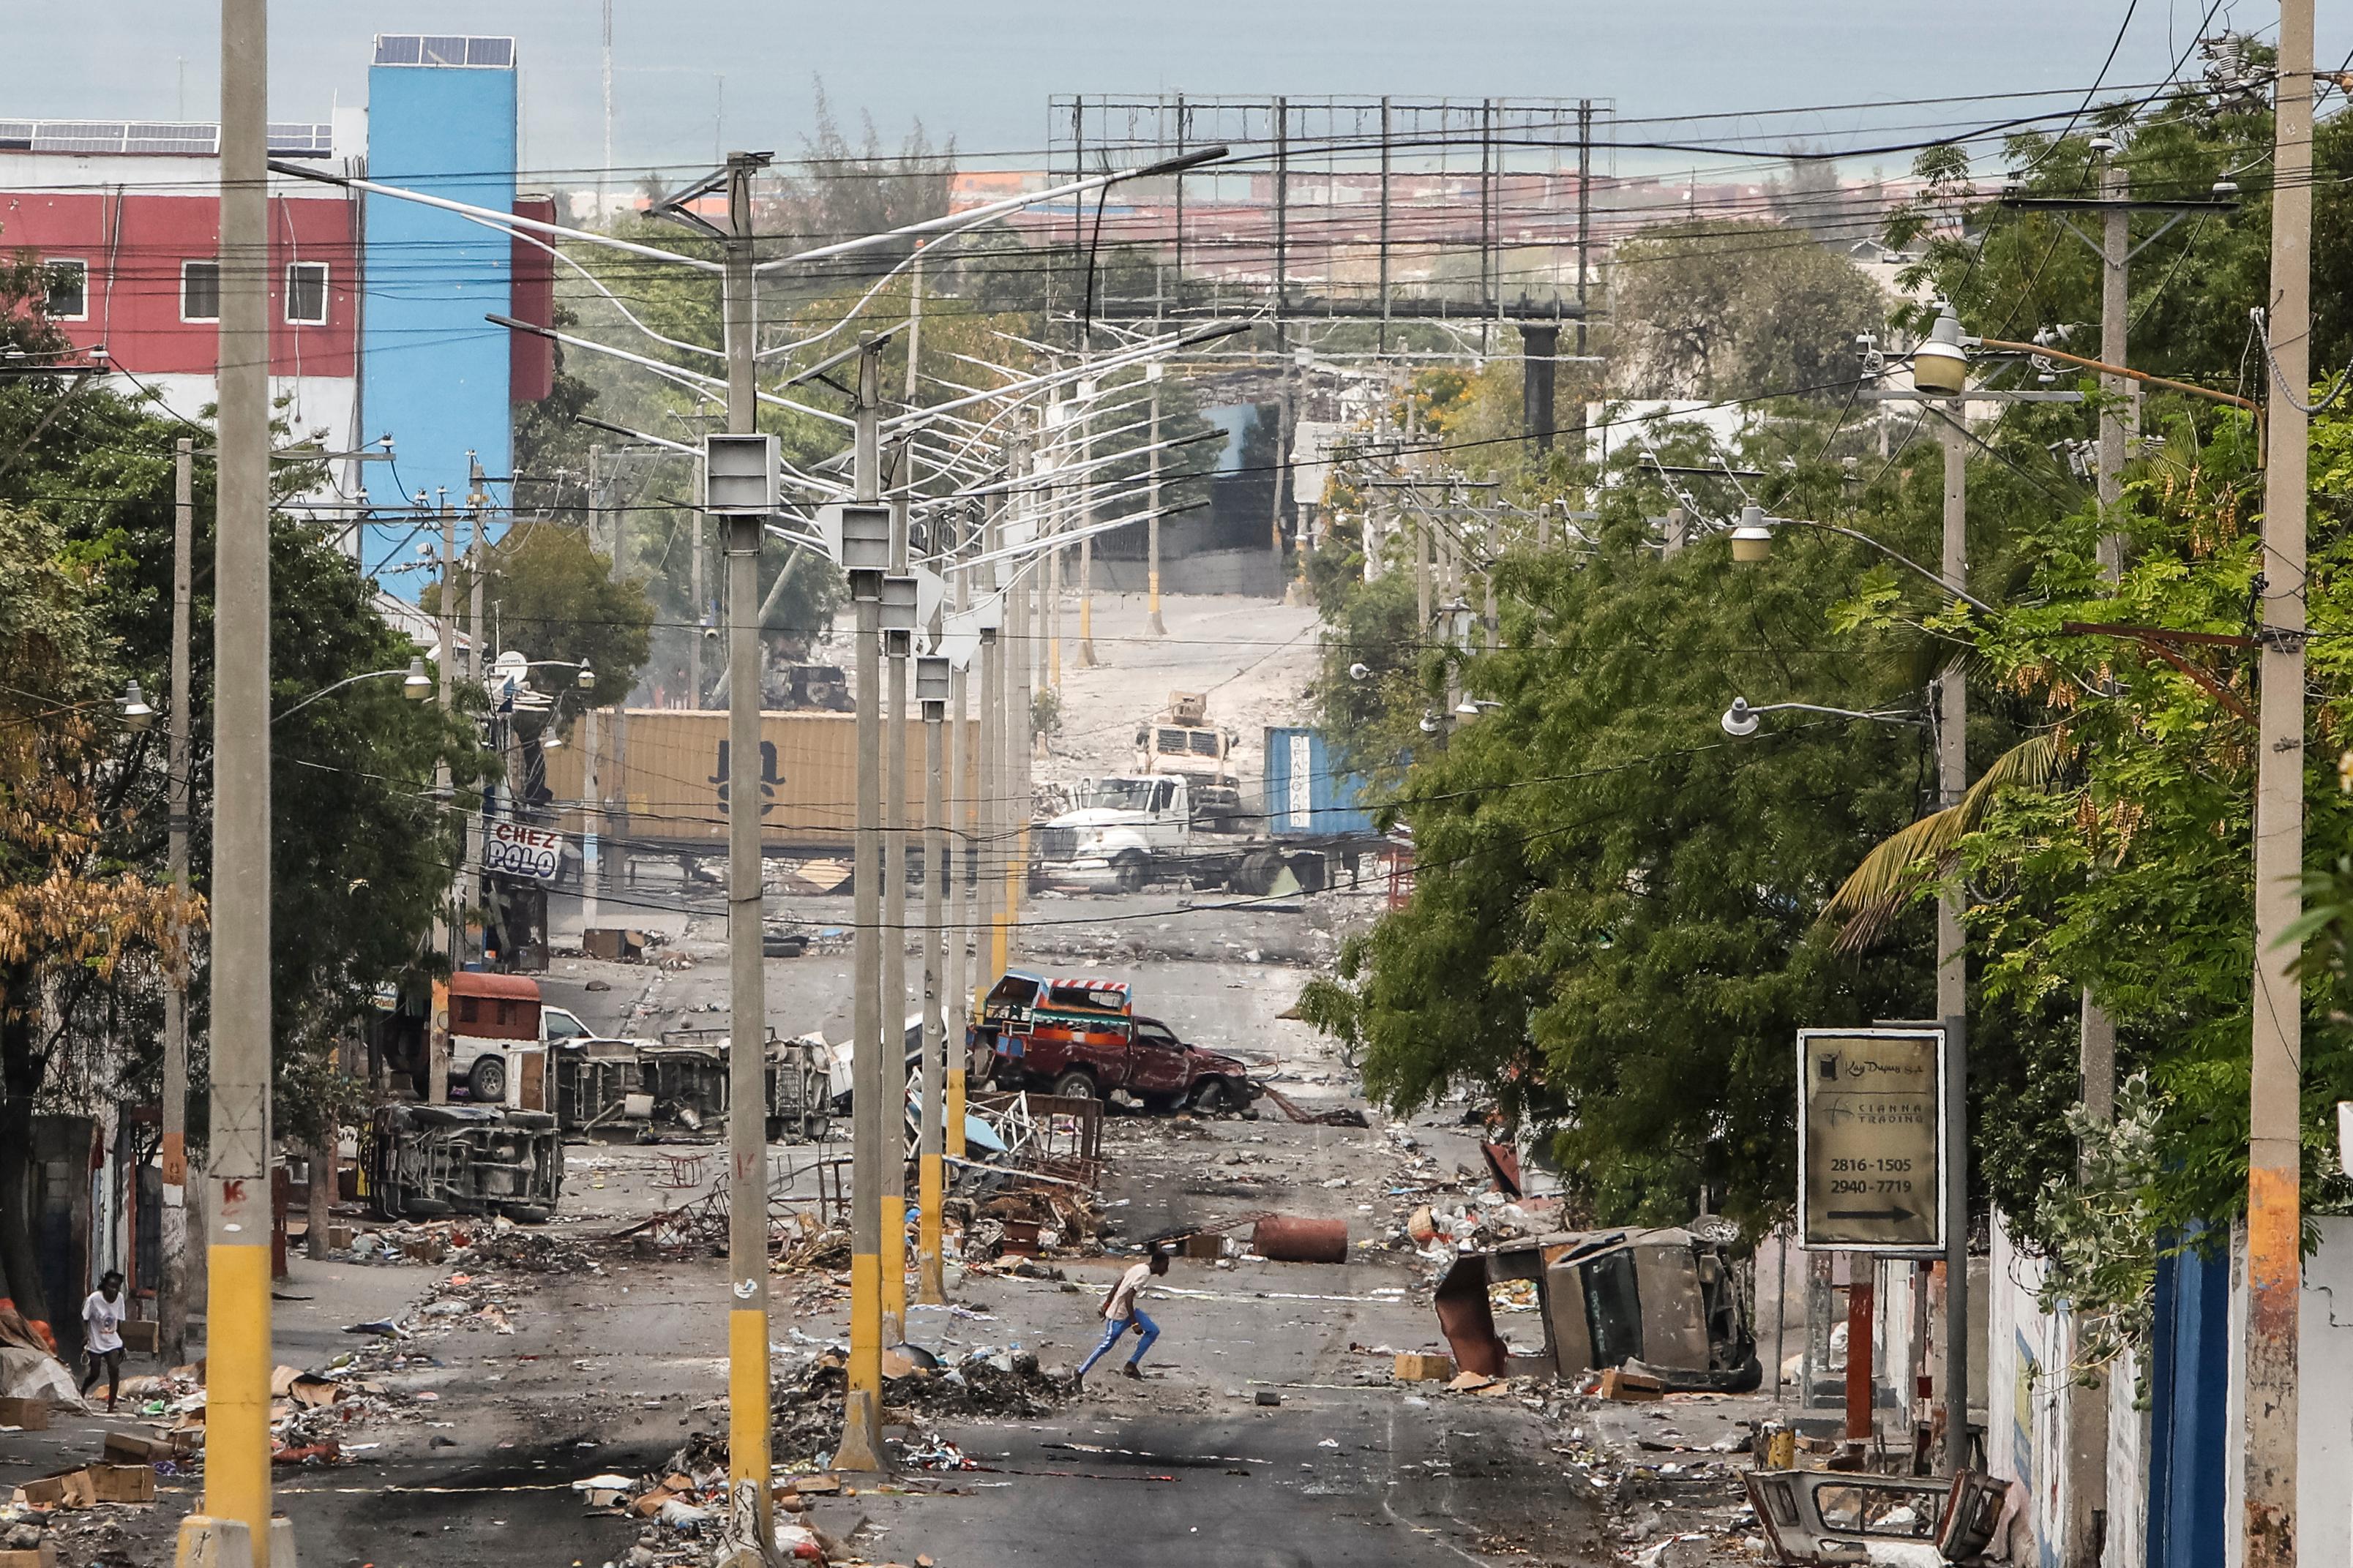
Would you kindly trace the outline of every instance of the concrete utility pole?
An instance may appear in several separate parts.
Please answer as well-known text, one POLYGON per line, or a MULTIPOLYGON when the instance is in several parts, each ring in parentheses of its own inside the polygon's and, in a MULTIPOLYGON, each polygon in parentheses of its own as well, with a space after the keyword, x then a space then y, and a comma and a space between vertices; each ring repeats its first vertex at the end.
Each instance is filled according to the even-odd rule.
POLYGON ((882 578, 889 563, 887 517, 879 558, 869 552, 881 489, 879 362, 882 344, 871 333, 862 335, 855 388, 854 506, 844 510, 843 553, 856 610, 857 804, 853 858, 854 921, 852 1256, 851 1347, 843 1435, 834 1460, 837 1469, 871 1473, 883 1468, 881 1436, 881 1168, 885 1119, 882 1066, 880 814, 881 764, 880 643, 882 578))
POLYGON ((1148 424, 1147 447, 1151 451, 1146 505, 1147 529, 1148 632, 1155 637, 1167 635, 1161 611, 1161 515, 1164 454, 1160 450, 1161 410, 1161 387, 1165 367, 1156 361, 1145 368, 1148 390, 1148 424))
MULTIPOLYGON (((688 627, 688 710, 700 710, 705 707, 702 671, 702 644, 708 622, 708 605, 703 556, 705 520, 700 511, 691 515, 690 584, 695 608, 693 617, 688 627)), ((704 459, 697 458, 698 470, 704 465, 704 459)))
MULTIPOLYGON (((974 863, 977 899, 987 932, 986 948, 976 948, 976 956, 984 956, 972 994, 976 1016, 988 989, 1008 966, 1006 880, 995 858, 1006 853, 1007 746, 1005 736, 1010 640, 1004 629, 1009 618, 1009 595, 998 597, 995 617, 984 616, 981 634, 980 734, 976 744, 975 778, 979 823, 974 863)), ((984 535, 985 554, 1003 546, 1007 496, 993 497, 984 535)), ((1002 563, 987 565, 986 590, 996 594, 1002 589, 1002 563)), ((1018 444, 1008 442, 1008 476, 1018 474, 1018 444)))
POLYGON ((950 875, 945 828, 944 727, 951 683, 947 658, 925 655, 916 660, 915 678, 925 737, 925 795, 923 870, 922 1120, 919 1157, 918 1301, 934 1306, 945 1301, 943 1255, 944 1153, 945 1131, 942 944, 944 887, 950 875))
POLYGON ((255 1568, 267 1568, 275 1547, 292 1563, 291 1536, 272 1531, 269 1413, 271 1372, 270 1208, 272 1001, 271 762, 269 739, 270 637, 267 0, 222 0, 219 325, 215 584, 214 819, 210 1102, 206 1443, 202 1513, 182 1521, 179 1558, 235 1562, 237 1531, 245 1532, 255 1568))
POLYGON ((1578 146, 1577 222, 1577 296, 1579 312, 1576 329, 1576 351, 1580 359, 1588 353, 1588 334, 1585 310, 1588 303, 1591 204, 1591 141, 1592 108, 1590 100, 1580 100, 1577 111, 1578 146))
MULTIPOLYGON (((754 513, 728 515, 726 576, 729 659, 728 868, 730 1041, 729 1073, 729 1503, 724 1556, 741 1563, 766 1562, 772 1539, 765 1046, 763 869, 760 833, 762 732, 758 573, 763 519, 754 513)), ((723 247, 729 435, 757 434, 752 178, 767 155, 737 152, 726 160, 727 233, 723 247)))
MULTIPOLYGON (((1968 1279, 1967 970, 1962 895, 1957 889, 1947 890, 1938 900, 1936 937, 1936 997, 1938 1016, 1946 1036, 1947 1208, 1946 1226, 1945 1405, 1947 1415, 1946 1455, 1949 1470, 1956 1474, 1968 1463, 1968 1279)), ((1965 401, 1948 403, 1941 428, 1944 472, 1942 574, 1947 590, 1957 595, 1967 594, 1966 454, 1965 401)), ((1966 684, 1961 660, 1955 658, 1938 675, 1937 768, 1940 808, 1957 805, 1968 786, 1966 684)))
POLYGON ((614 31, 613 23, 613 0, 603 0, 601 21, 601 81, 603 154, 598 181, 599 208, 597 217, 600 224, 609 222, 612 216, 607 209, 614 171, 613 126, 614 111, 613 70, 614 31))
MULTIPOLYGON (((945 1018, 947 1081, 944 1100, 946 1156, 964 1158, 963 1121, 965 1087, 965 1025, 968 993, 967 950, 976 925, 970 851, 975 841, 971 779, 973 755, 967 726, 968 671, 963 665, 952 668, 947 773, 948 795, 956 826, 948 852, 952 858, 944 869, 951 901, 944 1009, 953 1005, 954 1016, 945 1018)), ((971 595, 970 571, 957 574, 956 608, 968 609, 971 595)))
POLYGON ((194 442, 185 436, 175 442, 174 516, 167 812, 168 861, 175 902, 171 944, 164 964, 166 982, 161 1121, 161 1247, 163 1274, 159 1292, 159 1333, 167 1367, 185 1363, 189 1259, 186 1194, 188 1169, 185 1135, 188 1091, 187 994, 190 976, 188 925, 185 914, 189 890, 192 567, 194 513, 193 490, 194 442))
POLYGON ((2265 480, 2253 889, 2255 923, 2246 1277, 2249 1288, 2245 1373, 2247 1421, 2242 1561, 2246 1568, 2290 1568, 2296 1561, 2300 1269, 2300 984, 2291 971, 2298 952, 2282 938, 2302 911, 2306 710, 2306 537, 2312 189, 2314 8, 2311 0, 2282 0, 2278 42, 2267 353, 2271 359, 2269 464, 2265 480))
MULTIPOLYGON (((906 1099, 905 1027, 907 1019, 906 905, 908 826, 906 817, 908 661, 912 651, 913 600, 911 592, 904 611, 909 630, 900 629, 886 584, 884 633, 887 657, 882 857, 884 906, 882 963, 884 1134, 881 1199, 882 1255, 881 1301, 883 1343, 903 1343, 906 1294, 904 1112, 906 1099)), ((913 438, 900 442, 893 455, 890 512, 892 579, 905 579, 909 562, 909 486, 912 477, 913 438)))
MULTIPOLYGON (((438 701, 445 714, 453 709, 456 679, 456 515, 444 500, 439 506, 441 528, 437 620, 439 657, 437 662, 438 701)), ((453 873, 444 952, 453 973, 462 965, 466 906, 463 860, 467 846, 461 842, 459 868, 453 873)), ((448 1102, 448 1042, 445 1018, 428 1035, 428 1082, 426 1092, 428 1104, 448 1102)), ((437 763, 437 800, 454 812, 456 804, 452 777, 446 762, 437 763)))
MULTIPOLYGON (((1079 662, 1082 668, 1093 668, 1099 664, 1092 642, 1092 537, 1089 530, 1094 520, 1094 479, 1092 476, 1093 411, 1091 407, 1082 418, 1080 429, 1080 489, 1071 502, 1081 536, 1079 574, 1079 662)), ((1092 380, 1078 383, 1082 398, 1092 396, 1096 387, 1092 380)))

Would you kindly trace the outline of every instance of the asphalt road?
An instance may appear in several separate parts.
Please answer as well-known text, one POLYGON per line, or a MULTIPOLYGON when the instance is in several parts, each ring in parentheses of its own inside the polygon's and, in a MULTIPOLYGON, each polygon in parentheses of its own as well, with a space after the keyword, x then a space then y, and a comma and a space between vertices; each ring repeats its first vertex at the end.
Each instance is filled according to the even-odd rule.
MULTIPOLYGON (((1165 1331, 1141 1385, 1097 1372, 1083 1399, 1036 1422, 953 1422, 941 1429, 989 1469, 923 1479, 950 1489, 828 1500, 818 1521, 875 1562, 965 1563, 1113 1560, 1124 1565, 1609 1562, 1590 1501, 1563 1483, 1552 1423, 1520 1402, 1388 1382, 1393 1351, 1440 1348, 1425 1281, 1409 1258, 1373 1252, 1340 1267, 1181 1259, 1147 1307, 1165 1331)), ((419 1342, 432 1361, 385 1377, 394 1388, 435 1396, 419 1419, 359 1423, 347 1440, 380 1444, 355 1464, 280 1474, 280 1497, 311 1568, 472 1568, 487 1561, 600 1566, 626 1556, 638 1523, 585 1510, 568 1483, 600 1471, 650 1472, 691 1433, 724 1430, 723 1282, 715 1258, 647 1258, 620 1245, 599 1253, 601 1272, 516 1276, 512 1334, 470 1326, 419 1342)), ((1200 1124, 1117 1117, 1107 1134, 1109 1209, 1129 1239, 1278 1212, 1345 1218, 1358 1241, 1388 1235, 1402 1201, 1388 1192, 1401 1155, 1382 1130, 1293 1124, 1271 1115, 1200 1124)), ((1107 962, 1080 935, 1048 958, 1133 978, 1143 1004, 1189 1037, 1248 1056, 1310 1106, 1349 1102, 1345 1079, 1325 1042, 1278 1016, 1295 1000, 1304 969, 1243 956, 1258 937, 1133 902, 1186 934, 1182 954, 1107 962)), ((971 1274, 955 1289, 965 1313, 914 1312, 910 1337, 947 1352, 1021 1344, 1051 1366, 1073 1366, 1096 1337, 1099 1292, 1127 1259, 1072 1260, 1067 1283, 971 1274)), ((343 1327, 430 1299, 450 1269, 297 1258, 275 1312, 279 1360, 316 1367, 355 1342, 343 1327)), ((549 992, 606 1027, 623 1020, 719 1022, 702 1009, 723 995, 723 964, 707 961, 683 971, 561 960, 549 992)), ((573 1147, 560 1235, 607 1232, 679 1196, 670 1157, 697 1150, 573 1147)), ((162 1568, 190 1491, 168 1489, 153 1508, 119 1510, 66 1542, 64 1568, 162 1568)), ((779 1277, 772 1340, 787 1350, 847 1340, 845 1295, 821 1277, 779 1277)), ((840 1000, 847 962, 815 953, 770 963, 772 1019, 820 1027, 840 1000)), ((95 1457, 103 1423, 69 1417, 48 1434, 0 1434, 0 1483, 95 1457)), ((1434 1118, 1411 1131, 1450 1169, 1476 1167, 1475 1146, 1434 1118)), ((712 956, 690 932, 675 951, 712 956)))

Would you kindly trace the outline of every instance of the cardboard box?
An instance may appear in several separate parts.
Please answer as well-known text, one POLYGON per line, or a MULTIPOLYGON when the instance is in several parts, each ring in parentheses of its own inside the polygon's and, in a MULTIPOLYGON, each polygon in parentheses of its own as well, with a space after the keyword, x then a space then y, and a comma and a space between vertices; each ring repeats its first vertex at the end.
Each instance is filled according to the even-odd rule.
POLYGON ((55 1544, 45 1540, 37 1548, 29 1550, 0 1550, 0 1568, 58 1568, 55 1544))
POLYGON ((125 1320, 118 1325, 119 1334, 127 1351, 136 1353, 155 1354, 160 1343, 160 1323, 154 1320, 125 1320))
POLYGON ((1395 1356, 1394 1375, 1398 1381, 1450 1381, 1455 1374, 1454 1364, 1451 1356, 1402 1352, 1395 1356))
POLYGON ((1663 1384, 1655 1377, 1613 1368, 1603 1371, 1599 1395, 1605 1400, 1633 1402, 1658 1400, 1664 1396, 1663 1384))
POLYGON ((33 1506, 69 1509, 90 1507, 96 1501, 95 1488, 86 1469, 79 1469, 23 1483, 18 1489, 22 1500, 33 1506))
POLYGON ((96 1501, 101 1503, 151 1503, 155 1499, 155 1472, 146 1464, 127 1465, 100 1463, 88 1467, 86 1470, 96 1501))
POLYGON ((140 1434, 109 1430, 104 1435, 102 1458, 110 1465, 147 1465, 172 1460, 176 1456, 170 1441, 140 1434))
POLYGON ((51 1403, 45 1398, 13 1397, 0 1397, 0 1426, 16 1426, 30 1431, 46 1430, 50 1426, 51 1403))

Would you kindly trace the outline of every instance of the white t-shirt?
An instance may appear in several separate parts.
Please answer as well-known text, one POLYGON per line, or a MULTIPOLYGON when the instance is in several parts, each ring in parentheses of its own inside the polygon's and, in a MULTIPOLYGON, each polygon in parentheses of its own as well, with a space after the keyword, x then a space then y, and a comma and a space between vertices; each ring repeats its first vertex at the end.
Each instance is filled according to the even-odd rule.
POLYGON ((1139 1262, 1125 1272, 1110 1298, 1104 1314, 1106 1320, 1115 1321, 1131 1317, 1133 1310, 1134 1299, 1143 1286, 1152 1277, 1148 1262, 1139 1262))
POLYGON ((85 1300, 81 1315, 87 1328, 86 1349, 96 1353, 121 1350, 123 1344, 117 1327, 123 1319, 127 1300, 120 1298, 110 1303, 101 1292, 94 1291, 85 1300))

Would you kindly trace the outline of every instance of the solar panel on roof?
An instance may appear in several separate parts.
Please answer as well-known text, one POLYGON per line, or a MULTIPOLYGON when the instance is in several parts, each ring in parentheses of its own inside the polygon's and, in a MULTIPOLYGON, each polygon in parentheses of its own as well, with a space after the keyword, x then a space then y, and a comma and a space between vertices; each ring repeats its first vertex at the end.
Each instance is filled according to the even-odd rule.
POLYGON ((472 37, 468 39, 467 62, 470 66, 504 68, 512 66, 513 56, 513 40, 510 37, 472 37))
POLYGON ((421 39, 420 64, 430 66, 462 66, 466 64, 466 38, 459 36, 427 36, 421 39))
POLYGON ((418 62, 421 39, 416 35, 379 35, 376 40, 376 48, 374 64, 381 65, 415 65, 418 62))
POLYGON ((0 149, 12 150, 28 150, 31 146, 34 134, 34 122, 27 120, 0 120, 0 149))

